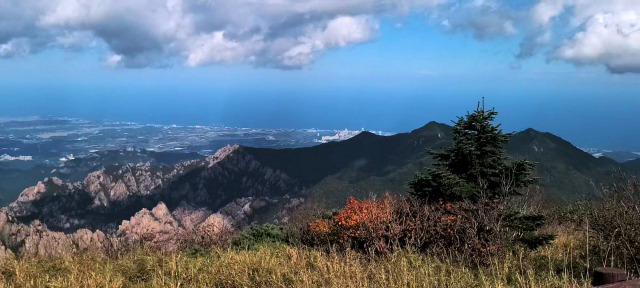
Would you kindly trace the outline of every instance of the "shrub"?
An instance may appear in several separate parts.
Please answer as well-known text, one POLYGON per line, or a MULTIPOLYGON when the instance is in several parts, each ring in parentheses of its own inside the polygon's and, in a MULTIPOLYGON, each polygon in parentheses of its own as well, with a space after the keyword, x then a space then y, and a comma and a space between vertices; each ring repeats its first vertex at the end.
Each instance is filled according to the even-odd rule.
POLYGON ((245 249, 254 249, 260 245, 271 244, 286 244, 287 240, 285 235, 283 232, 281 227, 271 224, 264 224, 266 225, 251 226, 238 234, 235 238, 231 240, 231 245, 236 248, 245 249))
POLYGON ((555 238, 555 236, 551 234, 540 233, 536 233, 545 223, 545 217, 540 214, 526 214, 514 210, 510 210, 505 213, 504 218, 505 225, 512 233, 512 241, 518 244, 522 244, 529 249, 533 249, 550 244, 555 238))
POLYGON ((315 239, 321 239, 333 244, 338 244, 344 248, 348 247, 380 253, 387 253, 391 251, 391 245, 387 242, 395 240, 398 231, 394 231, 393 199, 387 193, 382 200, 371 200, 359 201, 351 197, 347 201, 346 206, 332 215, 329 219, 320 219, 309 224, 309 229, 312 235, 316 235, 315 239))
POLYGON ((236 234, 235 230, 229 226, 219 227, 221 228, 206 227, 185 231, 178 235, 176 235, 178 241, 178 247, 180 251, 184 251, 188 255, 195 256, 199 256, 214 248, 224 248, 229 247, 231 240, 235 238, 236 234))
POLYGON ((486 261, 493 254, 501 250, 500 230, 494 228, 493 223, 499 223, 493 218, 498 216, 499 206, 488 202, 481 204, 468 202, 425 204, 406 198, 393 198, 387 194, 381 200, 368 200, 360 201, 350 198, 343 209, 338 212, 330 219, 320 219, 308 224, 308 230, 316 244, 325 242, 336 245, 344 249, 351 249, 376 254, 387 254, 399 249, 407 249, 434 254, 457 254, 464 257, 474 263, 486 261))
POLYGON ((624 268, 640 277, 640 183, 637 178, 626 175, 619 175, 617 183, 604 188, 603 198, 596 202, 592 202, 587 214, 589 234, 592 257, 596 261, 595 265, 606 266, 615 266, 624 268))
POLYGON ((319 207, 316 203, 309 202, 305 202, 289 212, 289 214, 283 219, 281 227, 282 231, 285 235, 286 241, 289 245, 303 245, 310 242, 309 235, 306 230, 307 230, 308 223, 315 221, 317 219, 330 219, 335 211, 332 210, 328 211, 319 207))

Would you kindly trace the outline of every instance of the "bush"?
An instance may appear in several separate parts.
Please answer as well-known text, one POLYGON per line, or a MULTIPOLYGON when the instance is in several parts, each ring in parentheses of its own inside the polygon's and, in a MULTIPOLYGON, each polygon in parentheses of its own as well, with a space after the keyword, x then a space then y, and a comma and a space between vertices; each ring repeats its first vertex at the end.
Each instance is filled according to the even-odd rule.
POLYGON ((320 208, 316 203, 306 202, 292 210, 282 222, 280 226, 285 237, 287 244, 295 246, 302 246, 310 242, 309 235, 307 232, 307 224, 314 221, 317 219, 330 219, 337 210, 328 210, 320 208))
POLYGON ((391 243, 387 243, 397 238, 393 218, 393 201, 388 194, 381 200, 372 200, 358 201, 353 198, 349 198, 345 207, 329 216, 308 224, 311 235, 316 235, 310 239, 321 239, 320 243, 324 242, 334 244, 338 244, 344 248, 348 247, 380 253, 387 253, 391 251, 391 243))
POLYGON ((287 244, 287 239, 281 227, 271 224, 264 224, 266 225, 251 226, 238 234, 231 242, 232 247, 243 249, 254 249, 260 245, 271 244, 287 244))
POLYGON ((637 178, 619 174, 619 179, 615 185, 605 187, 602 199, 596 202, 592 202, 587 214, 587 225, 590 237, 592 258, 596 261, 595 265, 621 267, 633 272, 636 276, 640 276, 640 183, 637 178))
POLYGON ((511 231, 512 239, 513 243, 521 244, 530 249, 535 249, 550 244, 555 238, 555 236, 551 234, 540 233, 536 233, 545 223, 545 217, 540 214, 527 214, 512 210, 508 210, 504 216, 504 221, 507 228, 511 231))
POLYGON ((231 227, 226 226, 219 228, 209 227, 187 231, 184 232, 177 236, 178 247, 180 251, 186 252, 187 255, 194 256, 200 256, 204 254, 208 251, 215 248, 225 248, 229 247, 231 240, 235 238, 236 234, 235 230, 231 227))
POLYGON ((394 198, 386 194, 383 199, 358 201, 350 197, 345 207, 329 219, 320 219, 308 224, 308 230, 312 240, 311 245, 329 243, 344 249, 351 249, 374 254, 388 254, 399 249, 406 249, 440 255, 457 254, 469 260, 473 263, 483 262, 502 249, 501 231, 495 227, 494 223, 500 223, 495 219, 501 210, 495 202, 475 203, 468 202, 425 204, 406 198, 394 198))

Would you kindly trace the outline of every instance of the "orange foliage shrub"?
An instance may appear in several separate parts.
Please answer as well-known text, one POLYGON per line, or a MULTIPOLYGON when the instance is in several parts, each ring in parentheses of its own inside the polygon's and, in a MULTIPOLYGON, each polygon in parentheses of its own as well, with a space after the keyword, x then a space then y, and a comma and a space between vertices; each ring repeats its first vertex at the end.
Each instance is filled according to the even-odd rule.
MULTIPOLYGON (((392 220, 392 207, 391 198, 387 193, 383 200, 378 201, 372 200, 358 201, 351 197, 349 198, 345 207, 333 217, 333 222, 338 228, 342 230, 345 235, 351 237, 359 237, 368 236, 366 233, 373 228, 378 228, 392 220)), ((375 233, 383 231, 371 231, 375 233)))
POLYGON ((497 230, 493 228, 498 221, 492 218, 497 215, 498 207, 489 203, 482 204, 454 203, 421 204, 404 198, 394 198, 386 194, 383 199, 359 201, 350 197, 344 207, 329 219, 317 220, 308 224, 308 233, 312 235, 312 239, 323 239, 334 245, 368 252, 386 254, 398 248, 407 248, 432 253, 457 253, 469 258, 481 260, 498 251, 502 243, 497 230))
POLYGON ((325 234, 330 232, 330 223, 328 220, 324 219, 320 219, 310 223, 308 224, 310 232, 317 234, 325 234))
POLYGON ((393 219, 393 199, 387 193, 382 200, 369 200, 359 201, 351 197, 347 200, 345 207, 339 211, 330 219, 322 219, 309 223, 308 226, 310 233, 327 238, 342 246, 351 246, 368 250, 373 249, 377 252, 389 252, 388 245, 380 242, 388 233, 388 229, 393 219))

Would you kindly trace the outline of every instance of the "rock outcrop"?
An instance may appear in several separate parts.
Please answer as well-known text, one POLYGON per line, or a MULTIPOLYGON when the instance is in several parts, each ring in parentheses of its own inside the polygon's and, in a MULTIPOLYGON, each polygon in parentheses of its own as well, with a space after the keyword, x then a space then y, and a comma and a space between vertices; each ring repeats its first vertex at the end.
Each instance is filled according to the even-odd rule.
POLYGON ((109 236, 100 231, 93 232, 85 229, 79 230, 72 234, 68 234, 48 230, 44 224, 37 220, 28 225, 20 222, 8 214, 6 210, 0 210, 0 217, 0 256, 5 256, 13 254, 15 252, 22 255, 35 256, 52 256, 67 255, 78 252, 83 252, 87 251, 102 254, 106 254, 117 246, 117 238, 109 236))
POLYGON ((85 252, 89 252, 103 255, 115 250, 118 245, 118 239, 115 237, 107 235, 101 231, 97 230, 96 232, 85 229, 80 229, 71 235, 72 242, 75 244, 76 251, 85 252))
POLYGON ((287 206, 290 194, 298 195, 305 191, 302 185, 282 172, 264 165, 238 146, 228 146, 201 160, 193 160, 170 166, 130 165, 106 167, 89 174, 82 182, 66 183, 57 178, 48 178, 23 191, 18 199, 0 212, 0 256, 10 253, 47 256, 69 254, 84 251, 107 254, 125 243, 144 243, 165 250, 175 250, 186 238, 201 234, 210 237, 223 231, 240 228, 259 220, 259 211, 267 205, 285 201, 282 206, 287 206))
POLYGON ((166 205, 161 202, 151 210, 144 209, 134 215, 130 220, 122 222, 118 229, 117 235, 120 239, 129 243, 140 243, 164 250, 172 251, 178 249, 182 241, 189 241, 188 237, 192 237, 197 235, 210 237, 226 229, 231 229, 231 223, 227 217, 218 213, 211 213, 207 210, 197 209, 183 205, 171 213, 166 205))
POLYGON ((14 254, 8 249, 6 249, 0 242, 0 259, 4 259, 6 257, 12 257, 14 254))
POLYGON ((34 220, 40 220, 49 230, 72 233, 80 229, 100 230, 108 234, 115 233, 122 221, 129 219, 144 209, 148 212, 162 201, 181 226, 187 229, 193 229, 210 215, 224 208, 233 223, 236 219, 235 227, 248 224, 248 217, 252 212, 243 210, 257 209, 263 199, 279 197, 290 194, 299 194, 304 192, 302 185, 285 174, 260 163, 238 146, 229 146, 221 149, 213 155, 200 160, 193 160, 170 166, 130 165, 107 167, 89 174, 82 182, 66 183, 56 178, 48 178, 34 186, 24 190, 16 201, 8 206, 8 212, 22 223, 29 223, 34 220))
MULTIPOLYGON (((24 245, 21 250, 22 254, 29 255, 52 256, 70 254, 76 252, 75 246, 70 236, 60 232, 47 231, 45 227, 34 229, 34 231, 25 239, 24 245)), ((35 225, 41 225, 39 222, 35 225)))
POLYGON ((118 229, 118 235, 130 242, 145 242, 163 249, 169 250, 173 250, 177 249, 179 239, 177 237, 182 231, 180 224, 172 215, 167 207, 164 203, 160 203, 151 210, 144 209, 134 215, 130 220, 122 222, 118 229))
POLYGON ((228 218, 221 214, 217 213, 211 215, 202 223, 196 228, 196 233, 203 235, 213 235, 224 232, 228 230, 232 230, 232 225, 228 218))
POLYGON ((172 211, 172 215, 180 224, 184 229, 188 230, 192 230, 197 228, 201 223, 205 222, 210 215, 214 214, 212 211, 206 208, 198 208, 189 204, 185 202, 181 202, 179 206, 172 211))

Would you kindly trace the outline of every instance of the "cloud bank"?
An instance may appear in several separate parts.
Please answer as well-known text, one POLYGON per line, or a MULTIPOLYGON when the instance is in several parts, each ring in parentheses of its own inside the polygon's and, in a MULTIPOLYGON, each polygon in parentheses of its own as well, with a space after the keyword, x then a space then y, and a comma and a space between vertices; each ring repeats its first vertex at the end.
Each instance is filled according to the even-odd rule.
MULTIPOLYGON (((563 35, 557 48, 552 51, 550 57, 578 65, 599 64, 604 65, 611 73, 640 73, 640 1, 634 0, 540 0, 533 8, 530 16, 533 24, 539 27, 547 35, 551 35, 554 31, 553 26, 557 26, 561 23, 565 23, 570 32, 563 35)), ((545 40, 530 46, 545 45, 552 41, 552 37, 548 36, 545 40)))
POLYGON ((400 14, 412 11, 427 11, 441 4, 444 0, 346 0, 336 1, 314 0, 128 0, 1 0, 0 5, 0 57, 24 56, 53 48, 80 50, 94 46, 99 42, 106 44, 112 54, 104 58, 104 64, 111 66, 140 67, 173 65, 177 63, 192 66, 233 63, 242 63, 286 69, 299 68, 312 62, 326 50, 367 42, 376 37, 378 28, 377 16, 384 14, 400 14))
POLYGON ((297 69, 311 64, 326 51, 373 41, 379 34, 379 18, 389 16, 402 16, 412 13, 425 16, 425 25, 433 25, 451 33, 466 33, 483 42, 498 37, 519 37, 523 39, 516 57, 522 59, 544 52, 553 60, 565 61, 577 65, 604 65, 611 73, 640 73, 640 0, 539 0, 517 5, 505 0, 236 0, 48 0, 0 0, 0 58, 23 57, 49 49, 80 51, 102 45, 108 47, 110 54, 104 56, 103 63, 108 66, 134 68, 178 65, 197 66, 223 64, 243 64, 281 69, 297 69))

